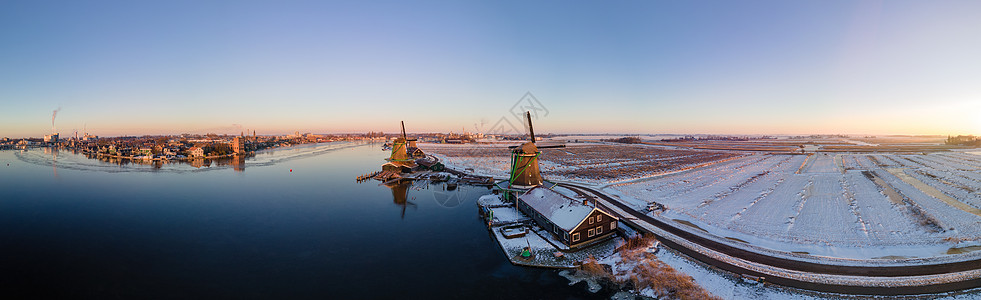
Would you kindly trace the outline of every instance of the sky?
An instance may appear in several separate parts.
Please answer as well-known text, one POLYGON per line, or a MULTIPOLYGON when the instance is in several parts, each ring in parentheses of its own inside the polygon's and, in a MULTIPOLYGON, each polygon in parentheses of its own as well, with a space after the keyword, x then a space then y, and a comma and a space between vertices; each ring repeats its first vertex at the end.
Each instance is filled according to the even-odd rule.
POLYGON ((535 126, 542 133, 820 134, 981 134, 981 1, 284 1, 5 1, 0 4, 0 137, 38 137, 56 130, 64 136, 83 131, 102 136, 196 133, 236 134, 247 129, 261 134, 399 131, 398 121, 405 121, 409 132, 488 131, 530 92, 540 105, 535 126))

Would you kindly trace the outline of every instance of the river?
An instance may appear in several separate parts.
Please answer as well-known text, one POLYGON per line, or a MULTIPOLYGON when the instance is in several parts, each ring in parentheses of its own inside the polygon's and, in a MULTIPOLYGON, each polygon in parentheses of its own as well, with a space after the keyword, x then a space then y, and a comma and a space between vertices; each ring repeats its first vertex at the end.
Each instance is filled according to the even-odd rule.
POLYGON ((387 152, 380 151, 380 145, 338 142, 268 150, 237 164, 184 164, 144 165, 95 160, 63 150, 41 149, 0 151, 0 290, 4 295, 55 296, 62 298, 134 298, 335 299, 341 298, 470 299, 546 299, 608 298, 610 294, 590 294, 582 283, 572 286, 554 270, 511 266, 478 217, 474 201, 488 189, 464 186, 449 192, 441 185, 418 184, 394 189, 373 182, 355 183, 356 176, 379 169, 387 152))

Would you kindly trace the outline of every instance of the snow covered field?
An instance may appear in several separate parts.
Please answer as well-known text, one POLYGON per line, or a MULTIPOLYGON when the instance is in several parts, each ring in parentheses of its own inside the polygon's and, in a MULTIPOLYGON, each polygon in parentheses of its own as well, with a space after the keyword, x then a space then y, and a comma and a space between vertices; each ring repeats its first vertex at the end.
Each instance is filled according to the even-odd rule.
POLYGON ((955 249, 978 249, 981 241, 981 156, 956 152, 926 154, 851 154, 817 153, 809 155, 785 155, 759 154, 742 157, 705 167, 607 188, 641 211, 649 201, 655 201, 666 206, 660 217, 675 220, 737 243, 745 243, 781 251, 822 256, 859 259, 894 259, 932 257, 964 252, 955 249))
MULTIPOLYGON (((551 180, 584 182, 594 184, 605 184, 646 177, 654 176, 746 155, 738 152, 678 149, 646 145, 611 145, 591 143, 571 144, 564 148, 542 149, 542 154, 539 159, 540 167, 544 177, 551 180)), ((470 168, 476 174, 501 178, 507 177, 510 169, 510 150, 507 146, 518 145, 520 141, 514 142, 482 144, 418 144, 427 153, 437 156, 447 166, 462 170, 470 168)))
MULTIPOLYGON (((541 160, 542 173, 547 179, 573 181, 601 186, 614 184, 605 191, 619 196, 638 210, 644 210, 650 202, 662 203, 667 208, 660 217, 698 228, 728 241, 799 254, 858 259, 898 259, 942 256, 981 247, 981 156, 963 152, 942 152, 926 154, 854 153, 813 153, 809 155, 772 154, 663 148, 649 145, 613 145, 584 143, 544 151, 541 160)), ((502 144, 457 145, 419 144, 422 149, 438 156, 449 166, 491 176, 506 177, 509 167, 508 146, 519 142, 502 144)))

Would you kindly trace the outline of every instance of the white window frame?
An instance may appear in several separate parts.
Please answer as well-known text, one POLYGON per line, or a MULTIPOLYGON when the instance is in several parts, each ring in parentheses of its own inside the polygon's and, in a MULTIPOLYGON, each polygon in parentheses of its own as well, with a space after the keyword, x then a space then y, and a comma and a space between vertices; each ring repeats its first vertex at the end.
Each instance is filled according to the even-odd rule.
POLYGON ((591 228, 589 229, 588 230, 587 236, 589 237, 591 237, 595 236, 595 229, 591 228))
POLYGON ((596 217, 596 221, 599 222, 603 221, 602 220, 602 215, 597 215, 596 217))
POLYGON ((588 222, 589 224, 593 224, 594 223, 594 219, 593 217, 589 217, 588 222))
POLYGON ((596 235, 598 235, 602 234, 603 227, 601 226, 597 226, 596 229, 596 235))
POLYGON ((579 241, 580 239, 580 233, 576 232, 578 233, 573 233, 572 236, 572 241, 575 242, 579 241))
POLYGON ((617 222, 616 224, 616 222, 612 222, 611 224, 610 222, 610 228, 611 232, 613 230, 615 230, 617 222))

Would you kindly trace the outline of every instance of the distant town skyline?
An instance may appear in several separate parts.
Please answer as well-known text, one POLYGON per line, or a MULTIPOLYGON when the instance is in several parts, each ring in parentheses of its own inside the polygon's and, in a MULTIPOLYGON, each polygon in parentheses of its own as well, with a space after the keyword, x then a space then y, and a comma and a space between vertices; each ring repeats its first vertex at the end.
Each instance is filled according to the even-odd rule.
POLYGON ((208 1, 128 2, 124 1, 46 2, 5 3, 0 21, 0 138, 40 137, 55 130, 65 137, 84 130, 102 136, 196 133, 237 134, 252 129, 261 135, 300 133, 397 132, 403 119, 409 132, 488 131, 529 91, 550 111, 535 127, 543 133, 810 134, 981 134, 981 55, 981 1, 852 1, 564 2, 554 1, 434 2, 208 1))

